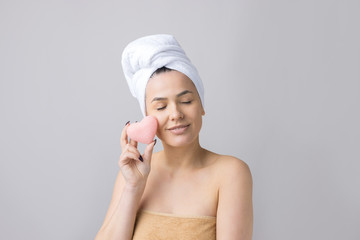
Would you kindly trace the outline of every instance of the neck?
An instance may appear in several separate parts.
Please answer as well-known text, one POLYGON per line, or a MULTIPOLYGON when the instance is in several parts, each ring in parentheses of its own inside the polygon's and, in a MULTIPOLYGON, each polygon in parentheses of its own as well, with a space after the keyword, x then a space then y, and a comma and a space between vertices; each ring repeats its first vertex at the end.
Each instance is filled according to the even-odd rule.
POLYGON ((167 168, 171 169, 175 171, 189 169, 197 167, 200 165, 206 150, 201 147, 199 143, 198 137, 194 142, 188 145, 180 147, 174 147, 163 143, 164 150, 163 153, 163 158, 167 168))

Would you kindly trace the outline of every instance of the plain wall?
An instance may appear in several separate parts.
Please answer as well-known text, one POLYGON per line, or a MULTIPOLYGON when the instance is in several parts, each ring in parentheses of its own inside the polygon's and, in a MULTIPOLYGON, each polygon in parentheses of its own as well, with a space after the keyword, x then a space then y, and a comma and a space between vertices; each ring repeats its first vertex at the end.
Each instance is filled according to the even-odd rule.
MULTIPOLYGON (((0 192, 0 239, 66 239, 70 240, 93 239, 101 225, 110 202, 113 186, 118 170, 117 160, 120 154, 119 137, 125 122, 140 120, 142 116, 136 99, 131 96, 121 69, 121 54, 126 44, 135 39, 149 34, 168 33, 175 36, 198 69, 205 86, 205 115, 200 139, 202 146, 216 152, 235 156, 247 162, 252 171, 254 184, 254 240, 360 239, 360 153, 360 112, 360 30, 360 2, 355 0, 255 1, 77 1, 5 1, 0 2, 0 192)), ((157 144, 155 151, 161 150, 161 144, 157 144)))

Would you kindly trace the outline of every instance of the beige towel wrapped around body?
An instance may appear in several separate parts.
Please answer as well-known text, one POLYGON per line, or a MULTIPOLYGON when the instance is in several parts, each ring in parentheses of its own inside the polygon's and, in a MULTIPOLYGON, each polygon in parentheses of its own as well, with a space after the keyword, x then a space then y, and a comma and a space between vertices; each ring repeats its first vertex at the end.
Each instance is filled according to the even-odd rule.
POLYGON ((206 216, 180 216, 172 214, 158 213, 143 210, 138 213, 135 225, 133 240, 203 240, 216 240, 216 217, 206 216))

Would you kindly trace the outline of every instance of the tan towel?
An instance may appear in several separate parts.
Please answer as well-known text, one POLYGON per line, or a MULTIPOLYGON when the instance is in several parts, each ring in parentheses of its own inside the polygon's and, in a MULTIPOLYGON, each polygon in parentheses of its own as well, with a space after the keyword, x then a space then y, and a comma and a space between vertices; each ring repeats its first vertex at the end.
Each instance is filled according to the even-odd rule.
POLYGON ((133 240, 216 240, 216 218, 209 216, 180 216, 172 214, 158 213, 143 210, 138 213, 135 225, 133 240))

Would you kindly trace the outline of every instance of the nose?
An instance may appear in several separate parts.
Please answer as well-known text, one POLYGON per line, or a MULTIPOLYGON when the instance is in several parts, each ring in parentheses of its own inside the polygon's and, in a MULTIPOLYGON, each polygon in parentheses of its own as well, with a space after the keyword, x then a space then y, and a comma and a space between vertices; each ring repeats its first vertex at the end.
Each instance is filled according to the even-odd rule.
POLYGON ((183 118, 184 116, 181 110, 177 104, 174 104, 174 105, 171 109, 170 115, 169 116, 170 120, 177 120, 183 118))

